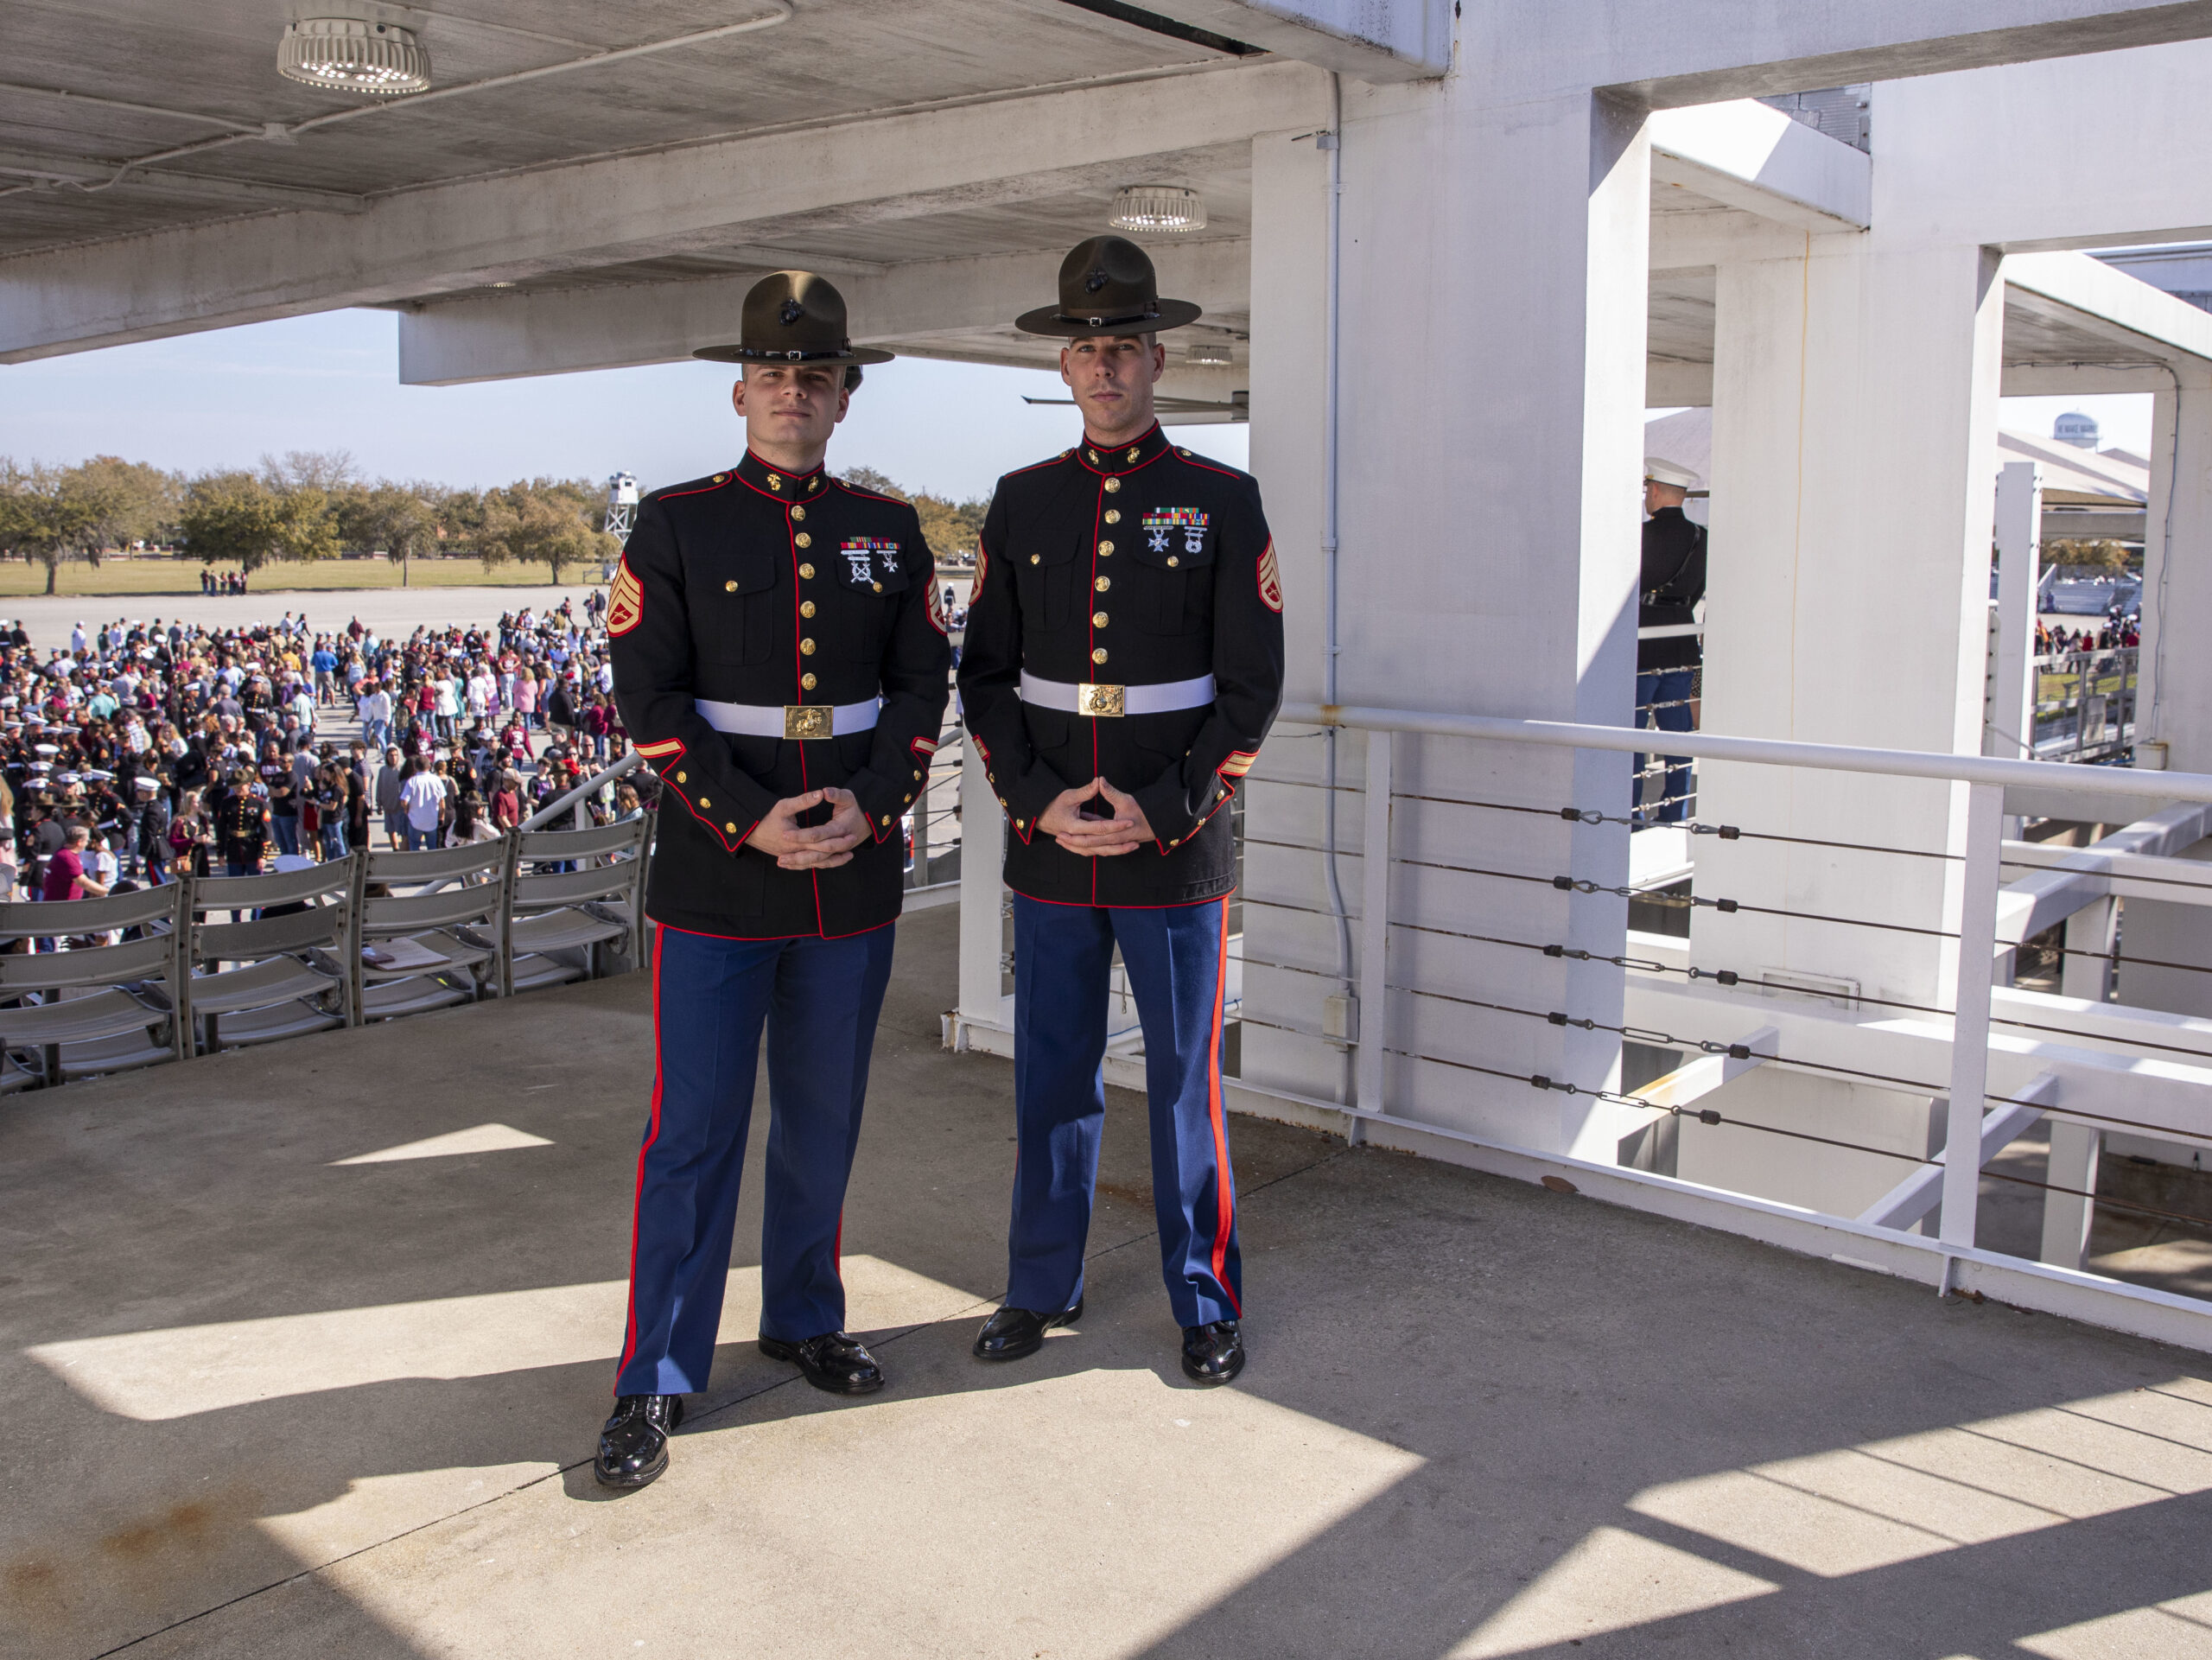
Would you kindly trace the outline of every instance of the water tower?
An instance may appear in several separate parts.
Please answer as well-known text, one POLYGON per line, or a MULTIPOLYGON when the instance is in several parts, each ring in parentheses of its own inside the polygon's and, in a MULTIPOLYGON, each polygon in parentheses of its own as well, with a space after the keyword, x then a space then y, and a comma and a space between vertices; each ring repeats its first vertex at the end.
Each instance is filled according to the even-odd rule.
POLYGON ((603 526, 605 532, 626 538, 633 528, 635 510, 640 498, 635 476, 625 472, 619 472, 609 479, 603 526))
POLYGON ((2100 426, 2094 417, 2078 412, 2068 412, 2058 417, 2054 423, 2053 436, 2056 441, 2094 451, 2099 447, 2100 426))

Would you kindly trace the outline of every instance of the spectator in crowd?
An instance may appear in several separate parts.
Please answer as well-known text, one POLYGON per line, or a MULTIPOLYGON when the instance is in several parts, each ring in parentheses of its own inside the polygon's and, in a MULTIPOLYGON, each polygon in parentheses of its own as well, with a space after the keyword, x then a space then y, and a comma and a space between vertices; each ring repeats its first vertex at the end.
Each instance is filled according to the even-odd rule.
POLYGON ((411 851, 437 846, 440 825, 446 814, 446 793, 426 757, 417 754, 409 764, 408 775, 400 794, 406 827, 405 849, 411 851))
POLYGON ((168 836, 172 871, 203 877, 210 874, 210 860, 216 841, 212 824, 202 808, 201 793, 197 789, 185 792, 179 808, 170 822, 168 836))
POLYGON ((46 901, 60 901, 87 897, 104 897, 110 888, 87 872, 87 857, 92 832, 80 823, 67 829, 64 841, 47 862, 41 896, 46 901))

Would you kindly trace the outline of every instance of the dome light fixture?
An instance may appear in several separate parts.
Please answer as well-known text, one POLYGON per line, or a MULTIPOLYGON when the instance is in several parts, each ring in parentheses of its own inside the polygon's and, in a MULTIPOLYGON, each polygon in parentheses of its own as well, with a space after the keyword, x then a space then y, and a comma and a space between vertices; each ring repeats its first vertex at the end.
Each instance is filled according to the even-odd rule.
POLYGON ((288 23, 279 46, 277 68, 285 78, 324 89, 386 97, 423 92, 430 86, 430 59, 410 29, 347 17, 305 18, 288 23))
POLYGON ((1208 221, 1205 204, 1195 190, 1162 183, 1124 186, 1116 192, 1109 222, 1115 229, 1141 233, 1179 235, 1205 228, 1208 221))
POLYGON ((1192 366, 1230 366, 1234 364, 1231 349, 1226 342, 1201 341, 1191 344, 1186 349, 1185 363, 1192 366))

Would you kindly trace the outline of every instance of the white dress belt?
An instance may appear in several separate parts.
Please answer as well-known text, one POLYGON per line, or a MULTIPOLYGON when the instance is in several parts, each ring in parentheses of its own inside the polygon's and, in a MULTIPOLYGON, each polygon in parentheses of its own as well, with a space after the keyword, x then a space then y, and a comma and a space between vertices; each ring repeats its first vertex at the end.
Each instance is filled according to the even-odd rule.
POLYGON ((1024 703, 1087 716, 1153 715, 1206 706, 1215 701, 1215 681, 1211 674, 1176 682, 1110 686, 1092 683, 1063 683, 1035 677, 1025 670, 1020 676, 1020 694, 1024 703))
POLYGON ((816 705, 766 706, 695 699, 695 709, 715 729, 729 734, 775 739, 834 736, 871 729, 878 723, 880 699, 874 698, 838 706, 816 705), (822 729, 824 715, 828 717, 827 730, 822 729))

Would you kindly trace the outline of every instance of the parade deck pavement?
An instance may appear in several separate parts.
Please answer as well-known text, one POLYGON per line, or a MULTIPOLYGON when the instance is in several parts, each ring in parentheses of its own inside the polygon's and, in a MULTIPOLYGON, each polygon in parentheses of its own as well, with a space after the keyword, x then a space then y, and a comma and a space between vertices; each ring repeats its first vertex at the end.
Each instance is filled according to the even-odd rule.
POLYGON ((1236 1121, 1252 1364, 1238 1386, 1201 1392, 1181 1379, 1152 1231, 1142 1112, 1118 1094, 1109 1112, 1085 1320, 1026 1363, 986 1367, 967 1348, 1001 1283, 1012 1143, 1009 1066, 938 1046, 957 918, 948 908, 906 923, 843 1233, 853 1313, 892 1374, 886 1393, 852 1402, 815 1392, 752 1346, 760 1190, 748 1185, 717 1370, 657 1485, 615 1498, 594 1488, 587 1461, 620 1341, 632 1170, 651 1077, 649 985, 639 975, 0 1102, 0 1361, 8 1407, 0 1484, 0 1652, 31 1657, 823 1656, 1311 1656, 2181 1657, 2212 1655, 2212 1368, 2203 1357, 1926 1289, 1635 1212, 1251 1119, 1236 1121))

